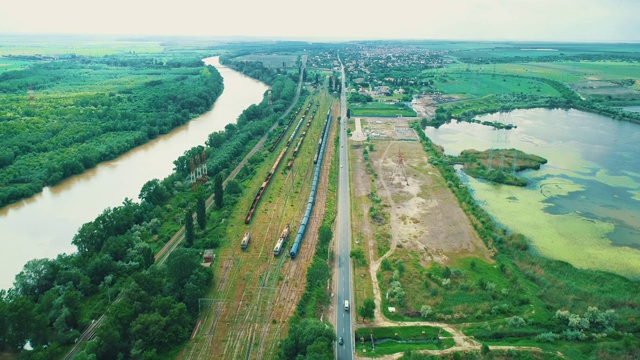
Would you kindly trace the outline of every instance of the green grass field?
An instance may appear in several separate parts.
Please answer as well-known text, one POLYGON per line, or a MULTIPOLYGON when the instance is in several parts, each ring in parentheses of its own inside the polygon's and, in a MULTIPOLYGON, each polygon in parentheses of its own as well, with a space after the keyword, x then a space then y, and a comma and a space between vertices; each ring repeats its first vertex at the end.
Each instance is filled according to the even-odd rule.
POLYGON ((164 47, 157 41, 127 40, 109 36, 54 35, 45 36, 13 35, 0 35, 0 56, 7 55, 50 55, 73 54, 91 56, 98 56, 131 52, 138 53, 158 53, 163 51, 164 47))
POLYGON ((501 74, 507 74, 525 76, 541 77, 563 82, 568 83, 572 83, 593 80, 609 80, 640 79, 640 64, 628 62, 606 61, 582 61, 580 62, 552 62, 512 63, 480 65, 455 64, 439 71, 444 72, 463 72, 467 71, 488 74, 496 73, 496 78, 501 74))
POLYGON ((0 56, 0 74, 6 71, 15 70, 24 68, 33 62, 27 61, 10 59, 6 58, 1 58, 0 56))
POLYGON ((561 96, 558 92, 549 85, 539 81, 516 77, 472 72, 463 72, 459 73, 448 73, 436 78, 435 84, 436 88, 446 94, 463 94, 474 97, 480 97, 492 94, 512 94, 517 93, 532 94, 542 96, 561 96))
POLYGON ((359 104, 350 104, 351 116, 358 117, 363 117, 367 116, 372 117, 398 117, 396 116, 411 117, 416 116, 415 111, 405 105, 400 103, 396 104, 372 103, 368 103, 363 105, 359 104))

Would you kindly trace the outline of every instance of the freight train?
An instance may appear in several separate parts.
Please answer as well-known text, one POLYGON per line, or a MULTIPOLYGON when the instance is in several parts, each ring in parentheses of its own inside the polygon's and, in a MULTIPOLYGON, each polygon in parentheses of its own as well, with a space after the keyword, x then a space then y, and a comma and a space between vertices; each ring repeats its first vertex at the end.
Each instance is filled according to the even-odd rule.
POLYGON ((289 254, 292 259, 295 258, 300 248, 302 239, 306 230, 313 207, 320 175, 322 162, 329 131, 332 118, 329 110, 327 115, 321 148, 319 154, 315 168, 312 186, 307 208, 303 217, 297 234, 289 254))
POLYGON ((265 180, 262 184, 256 195, 248 213, 245 219, 245 224, 249 224, 251 220, 253 214, 264 192, 277 168, 283 157, 287 149, 286 147, 280 154, 267 176, 265 180))
POLYGON ((251 238, 250 232, 246 232, 243 237, 242 241, 241 242, 241 249, 243 249, 243 250, 247 248, 251 238))
POLYGON ((287 131, 293 122, 295 118, 299 113, 302 108, 302 106, 298 108, 298 109, 290 118, 289 122, 288 123, 282 131, 281 133, 269 150, 269 152, 273 152, 279 143, 285 135, 287 131))
POLYGON ((288 237, 290 230, 290 226, 288 223, 285 228, 282 232, 274 248, 274 256, 278 256, 281 252, 284 246, 285 241, 288 237))
POLYGON ((245 219, 245 224, 249 224, 251 220, 257 206, 272 177, 274 174, 284 155, 288 149, 292 140, 296 135, 308 112, 312 105, 310 102, 308 106, 289 139, 285 147, 275 162, 271 170, 268 174, 265 180, 262 184, 256 195, 252 204, 245 219))

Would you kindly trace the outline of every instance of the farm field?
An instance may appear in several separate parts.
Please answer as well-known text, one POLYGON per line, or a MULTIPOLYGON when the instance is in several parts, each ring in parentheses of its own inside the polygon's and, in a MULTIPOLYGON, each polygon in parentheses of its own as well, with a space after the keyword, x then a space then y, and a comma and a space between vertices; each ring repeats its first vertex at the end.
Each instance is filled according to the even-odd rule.
POLYGON ((535 80, 528 79, 497 74, 487 74, 470 72, 448 73, 435 79, 434 83, 436 88, 446 94, 464 94, 475 97, 481 97, 493 94, 512 94, 519 93, 543 96, 561 96, 558 92, 549 85, 535 80))
POLYGON ((350 107, 352 116, 370 117, 394 117, 398 116, 407 117, 412 117, 416 116, 415 111, 401 103, 394 104, 374 103, 367 103, 363 105, 359 104, 351 104, 350 107))
POLYGON ((530 76, 547 78, 558 81, 570 83, 592 80, 621 80, 633 78, 640 79, 640 64, 636 63, 616 61, 581 61, 579 62, 537 62, 521 63, 475 64, 453 64, 444 69, 436 70, 444 73, 451 72, 463 72, 465 71, 489 74, 508 74, 528 77, 530 76))
POLYGON ((30 61, 27 61, 23 60, 11 59, 0 57, 0 74, 1 74, 6 71, 21 69, 25 68, 27 66, 32 63, 34 62, 30 61))
MULTIPOLYGON (((185 349, 183 358, 196 359, 205 356, 217 358, 274 358, 277 345, 286 332, 289 318, 293 313, 304 290, 306 269, 312 257, 318 229, 324 210, 324 198, 318 197, 312 215, 311 227, 307 229, 299 254, 294 261, 289 258, 288 251, 297 233, 309 194, 313 172, 312 160, 315 154, 317 140, 321 133, 326 115, 334 102, 326 93, 312 95, 308 100, 320 104, 297 158, 291 170, 287 170, 287 163, 300 135, 307 126, 302 126, 276 171, 255 212, 249 225, 245 225, 244 219, 258 189, 278 156, 300 117, 296 118, 285 138, 272 154, 265 148, 253 157, 265 159, 255 169, 255 174, 250 181, 240 185, 245 189, 242 198, 228 216, 228 239, 219 250, 214 267, 214 280, 216 284, 211 290, 211 299, 203 302, 202 321, 198 332, 185 349), (283 253, 274 258, 273 249, 280 234, 287 223, 292 227, 283 253), (251 240, 246 250, 240 250, 240 240, 246 231, 251 232, 251 240)), ((334 146, 327 146, 322 172, 327 173, 332 157, 329 153, 334 146)), ((323 176, 318 193, 326 194, 327 176, 323 176)), ((332 145, 334 137, 330 135, 329 140, 332 145)))
POLYGON ((146 40, 128 39, 124 37, 104 36, 62 35, 35 36, 27 35, 11 35, 5 34, 0 36, 0 56, 13 55, 27 55, 27 56, 44 54, 53 55, 71 54, 91 56, 100 56, 112 54, 131 53, 159 53, 163 51, 163 46, 157 41, 146 40))

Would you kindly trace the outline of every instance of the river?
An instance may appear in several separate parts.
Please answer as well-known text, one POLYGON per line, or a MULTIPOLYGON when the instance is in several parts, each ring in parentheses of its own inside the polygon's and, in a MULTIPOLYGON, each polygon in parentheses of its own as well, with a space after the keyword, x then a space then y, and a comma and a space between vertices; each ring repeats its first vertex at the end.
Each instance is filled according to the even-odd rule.
POLYGON ((118 158, 101 164, 81 174, 68 179, 53 187, 47 187, 42 192, 22 201, 0 209, 0 240, 3 250, 0 254, 0 289, 8 289, 12 284, 15 276, 27 261, 38 258, 53 258, 62 253, 72 253, 77 250, 70 242, 81 225, 96 218, 105 208, 119 206, 126 197, 138 201, 139 192, 143 184, 154 178, 161 179, 173 172, 173 161, 193 146, 203 145, 210 133, 221 130, 229 123, 234 123, 243 110, 252 104, 260 102, 266 89, 266 85, 221 65, 217 56, 205 59, 205 63, 216 67, 224 79, 224 90, 210 111, 192 120, 187 124, 130 151, 118 158))
MULTIPOLYGON (((490 184, 459 173, 464 182, 468 184, 478 202, 500 223, 510 230, 525 234, 532 242, 533 251, 544 256, 569 262, 577 267, 610 271, 635 279, 640 279, 640 159, 637 155, 640 148, 640 126, 598 115, 575 110, 530 109, 479 117, 481 121, 499 121, 516 125, 514 131, 496 130, 478 124, 460 123, 445 124, 438 129, 426 128, 426 134, 437 144, 442 145, 448 154, 456 154, 465 149, 514 148, 547 158, 549 162, 539 170, 526 171, 521 174, 530 182, 525 188, 490 184)), ((495 151, 494 158, 500 158, 500 151, 495 151)))

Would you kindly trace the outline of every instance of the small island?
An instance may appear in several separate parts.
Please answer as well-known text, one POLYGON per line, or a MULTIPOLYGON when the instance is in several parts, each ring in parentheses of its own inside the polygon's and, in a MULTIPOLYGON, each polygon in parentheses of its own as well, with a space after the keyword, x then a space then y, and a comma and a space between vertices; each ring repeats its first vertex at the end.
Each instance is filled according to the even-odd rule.
POLYGON ((532 154, 528 154, 519 150, 511 148, 512 149, 491 149, 483 151, 471 150, 463 150, 460 155, 452 158, 454 163, 462 164, 466 173, 473 177, 487 180, 498 183, 519 186, 527 186, 527 180, 516 175, 516 173, 523 170, 532 169, 538 170, 542 164, 546 163, 547 159, 532 154))

